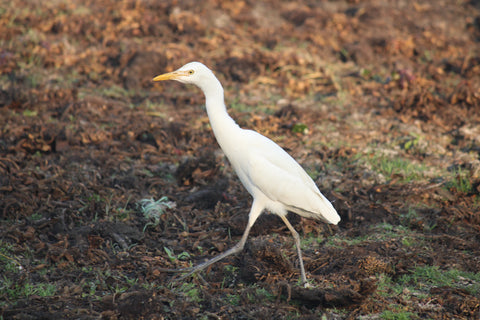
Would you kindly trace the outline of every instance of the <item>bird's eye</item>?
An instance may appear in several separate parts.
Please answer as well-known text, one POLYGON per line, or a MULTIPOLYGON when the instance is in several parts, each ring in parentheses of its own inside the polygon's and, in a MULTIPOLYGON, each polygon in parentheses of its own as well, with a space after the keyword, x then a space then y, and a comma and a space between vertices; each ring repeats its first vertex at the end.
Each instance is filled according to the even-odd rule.
POLYGON ((193 70, 189 70, 188 73, 189 75, 193 75, 195 71, 193 70))

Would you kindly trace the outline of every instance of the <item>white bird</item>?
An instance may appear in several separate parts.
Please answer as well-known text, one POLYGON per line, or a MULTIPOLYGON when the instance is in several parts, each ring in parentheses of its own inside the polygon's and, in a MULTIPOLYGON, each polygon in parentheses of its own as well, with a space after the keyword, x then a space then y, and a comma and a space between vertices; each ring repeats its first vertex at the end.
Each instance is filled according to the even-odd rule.
POLYGON ((185 277, 204 269, 210 265, 230 255, 242 251, 251 228, 261 213, 265 210, 278 215, 286 225, 293 235, 298 254, 302 281, 305 286, 307 283, 301 250, 300 237, 286 217, 288 211, 294 212, 304 217, 316 219, 336 225, 340 221, 340 217, 330 202, 324 197, 310 177, 293 158, 273 141, 254 131, 240 128, 228 114, 224 101, 224 91, 222 86, 211 70, 201 63, 197 62, 191 62, 175 71, 157 76, 152 81, 174 80, 184 83, 197 85, 203 92, 206 99, 206 108, 213 132, 221 148, 227 157, 242 183, 254 199, 250 210, 248 223, 241 239, 235 246, 223 253, 197 266, 182 270, 190 271, 185 277))

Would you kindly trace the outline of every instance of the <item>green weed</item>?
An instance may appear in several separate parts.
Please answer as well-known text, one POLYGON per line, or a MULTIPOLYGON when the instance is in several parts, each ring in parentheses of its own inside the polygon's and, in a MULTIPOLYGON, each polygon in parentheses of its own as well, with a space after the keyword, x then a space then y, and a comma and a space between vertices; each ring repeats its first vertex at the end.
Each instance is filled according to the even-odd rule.
POLYGON ((154 289, 156 285, 155 282, 145 282, 147 283, 143 283, 141 284, 142 288, 147 289, 145 290, 150 290, 154 289))
POLYGON ((31 221, 37 221, 43 218, 43 215, 39 213, 35 213, 33 214, 29 217, 31 221))
POLYGON ((171 261, 174 262, 178 260, 187 260, 191 258, 190 254, 187 252, 183 252, 177 255, 174 254, 173 251, 166 247, 164 247, 164 249, 168 256, 171 261))
POLYGON ((418 146, 420 142, 420 136, 416 134, 412 134, 412 136, 405 137, 401 139, 400 143, 400 147, 406 151, 408 152, 411 151, 415 150, 418 146))
POLYGON ((396 283, 394 283, 391 277, 385 274, 380 274, 378 277, 377 287, 377 291, 376 292, 379 296, 384 297, 388 297, 394 295, 398 296, 398 295, 402 294, 404 287, 401 286, 396 283))
POLYGON ((105 204, 105 216, 110 218, 111 220, 115 220, 124 221, 129 219, 132 212, 132 210, 128 209, 127 208, 130 201, 131 197, 129 196, 124 206, 122 207, 116 207, 112 205, 113 194, 109 195, 111 196, 101 200, 106 203, 105 204))
POLYGON ((235 266, 231 265, 225 265, 224 268, 225 273, 230 274, 235 274, 237 273, 239 268, 235 266))
POLYGON ((19 282, 12 279, 6 276, 3 276, 2 284, 0 286, 0 296, 6 296, 10 300, 17 300, 23 298, 27 298, 32 295, 37 295, 43 297, 52 296, 56 293, 57 289, 54 284, 46 283, 32 283, 28 280, 23 281, 19 282))
POLYGON ((398 311, 384 310, 381 315, 381 319, 390 320, 407 320, 419 318, 413 313, 408 311, 398 311))
POLYGON ((29 117, 37 117, 38 115, 38 111, 34 110, 31 110, 27 109, 25 110, 24 110, 22 114, 24 115, 22 116, 29 117))
POLYGON ((307 134, 309 130, 307 125, 302 123, 297 123, 293 125, 292 129, 291 129, 293 133, 296 133, 307 134))
POLYGON ((318 245, 324 241, 324 239, 321 235, 319 236, 315 236, 315 235, 311 233, 307 235, 306 235, 302 238, 301 243, 302 248, 305 247, 311 247, 317 245, 318 245))
POLYGON ((138 202, 140 209, 144 216, 149 222, 143 227, 143 232, 145 232, 146 228, 150 226, 157 227, 160 223, 160 218, 164 213, 166 209, 170 209, 175 207, 175 203, 168 200, 168 197, 165 196, 156 201, 152 198, 148 199, 143 199, 138 202))
POLYGON ((57 288, 55 284, 47 283, 40 283, 36 285, 35 294, 43 297, 52 296, 57 292, 57 288))
POLYGON ((0 240, 0 273, 4 274, 7 272, 17 273, 18 271, 22 269, 21 263, 15 258, 13 253, 14 249, 13 245, 10 244, 6 242, 4 242, 0 240))
MULTIPOLYGON (((139 279, 129 277, 121 273, 114 273, 109 269, 103 270, 99 268, 88 267, 81 267, 82 275, 78 278, 81 279, 79 284, 82 288, 82 297, 89 297, 95 299, 99 299, 106 294, 113 294, 126 292, 131 288, 139 285, 139 279)), ((153 288, 155 283, 142 283, 141 286, 145 288, 153 288)))
POLYGON ((263 300, 274 301, 276 298, 276 296, 271 293, 266 289, 262 287, 258 287, 256 290, 256 293, 257 297, 262 299, 263 300))
POLYGON ((203 301, 199 290, 194 283, 183 283, 180 288, 177 288, 178 292, 182 293, 189 301, 198 303, 202 301, 203 301))
POLYGON ((453 178, 444 185, 447 189, 455 191, 459 193, 467 194, 471 192, 472 190, 472 184, 470 180, 470 176, 471 176, 468 172, 468 171, 463 170, 460 168, 453 170, 453 178))
POLYGON ((227 294, 226 299, 227 303, 234 306, 238 306, 240 302, 240 297, 239 295, 231 294, 227 294))

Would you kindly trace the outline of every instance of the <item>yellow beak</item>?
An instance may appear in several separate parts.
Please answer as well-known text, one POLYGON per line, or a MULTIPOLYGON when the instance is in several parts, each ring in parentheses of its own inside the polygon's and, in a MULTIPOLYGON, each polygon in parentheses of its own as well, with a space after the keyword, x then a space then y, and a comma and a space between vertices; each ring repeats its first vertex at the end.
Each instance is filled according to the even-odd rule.
POLYGON ((176 80, 177 78, 188 75, 188 72, 186 71, 172 71, 174 72, 167 73, 160 75, 156 76, 151 80, 155 81, 176 80))

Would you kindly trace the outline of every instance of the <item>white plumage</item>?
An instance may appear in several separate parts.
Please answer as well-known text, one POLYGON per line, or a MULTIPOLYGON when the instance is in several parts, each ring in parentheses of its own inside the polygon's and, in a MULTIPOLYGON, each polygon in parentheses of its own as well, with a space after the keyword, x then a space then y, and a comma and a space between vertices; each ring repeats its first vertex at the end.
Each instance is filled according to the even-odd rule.
POLYGON ((306 279, 300 245, 300 239, 297 233, 286 218, 287 211, 292 211, 304 217, 318 219, 335 225, 340 221, 340 217, 332 205, 321 193, 313 181, 297 162, 286 152, 271 140, 254 131, 240 128, 228 114, 225 106, 223 87, 211 70, 201 63, 197 62, 192 62, 185 65, 176 71, 155 77, 153 81, 172 80, 197 85, 204 92, 206 99, 206 108, 213 132, 220 146, 229 160, 242 183, 252 196, 253 200, 246 229, 239 243, 229 250, 208 261, 188 270, 190 274, 199 271, 231 254, 239 252, 243 249, 250 230, 262 211, 267 210, 280 216, 294 236, 299 258, 302 281, 306 285, 306 279))

